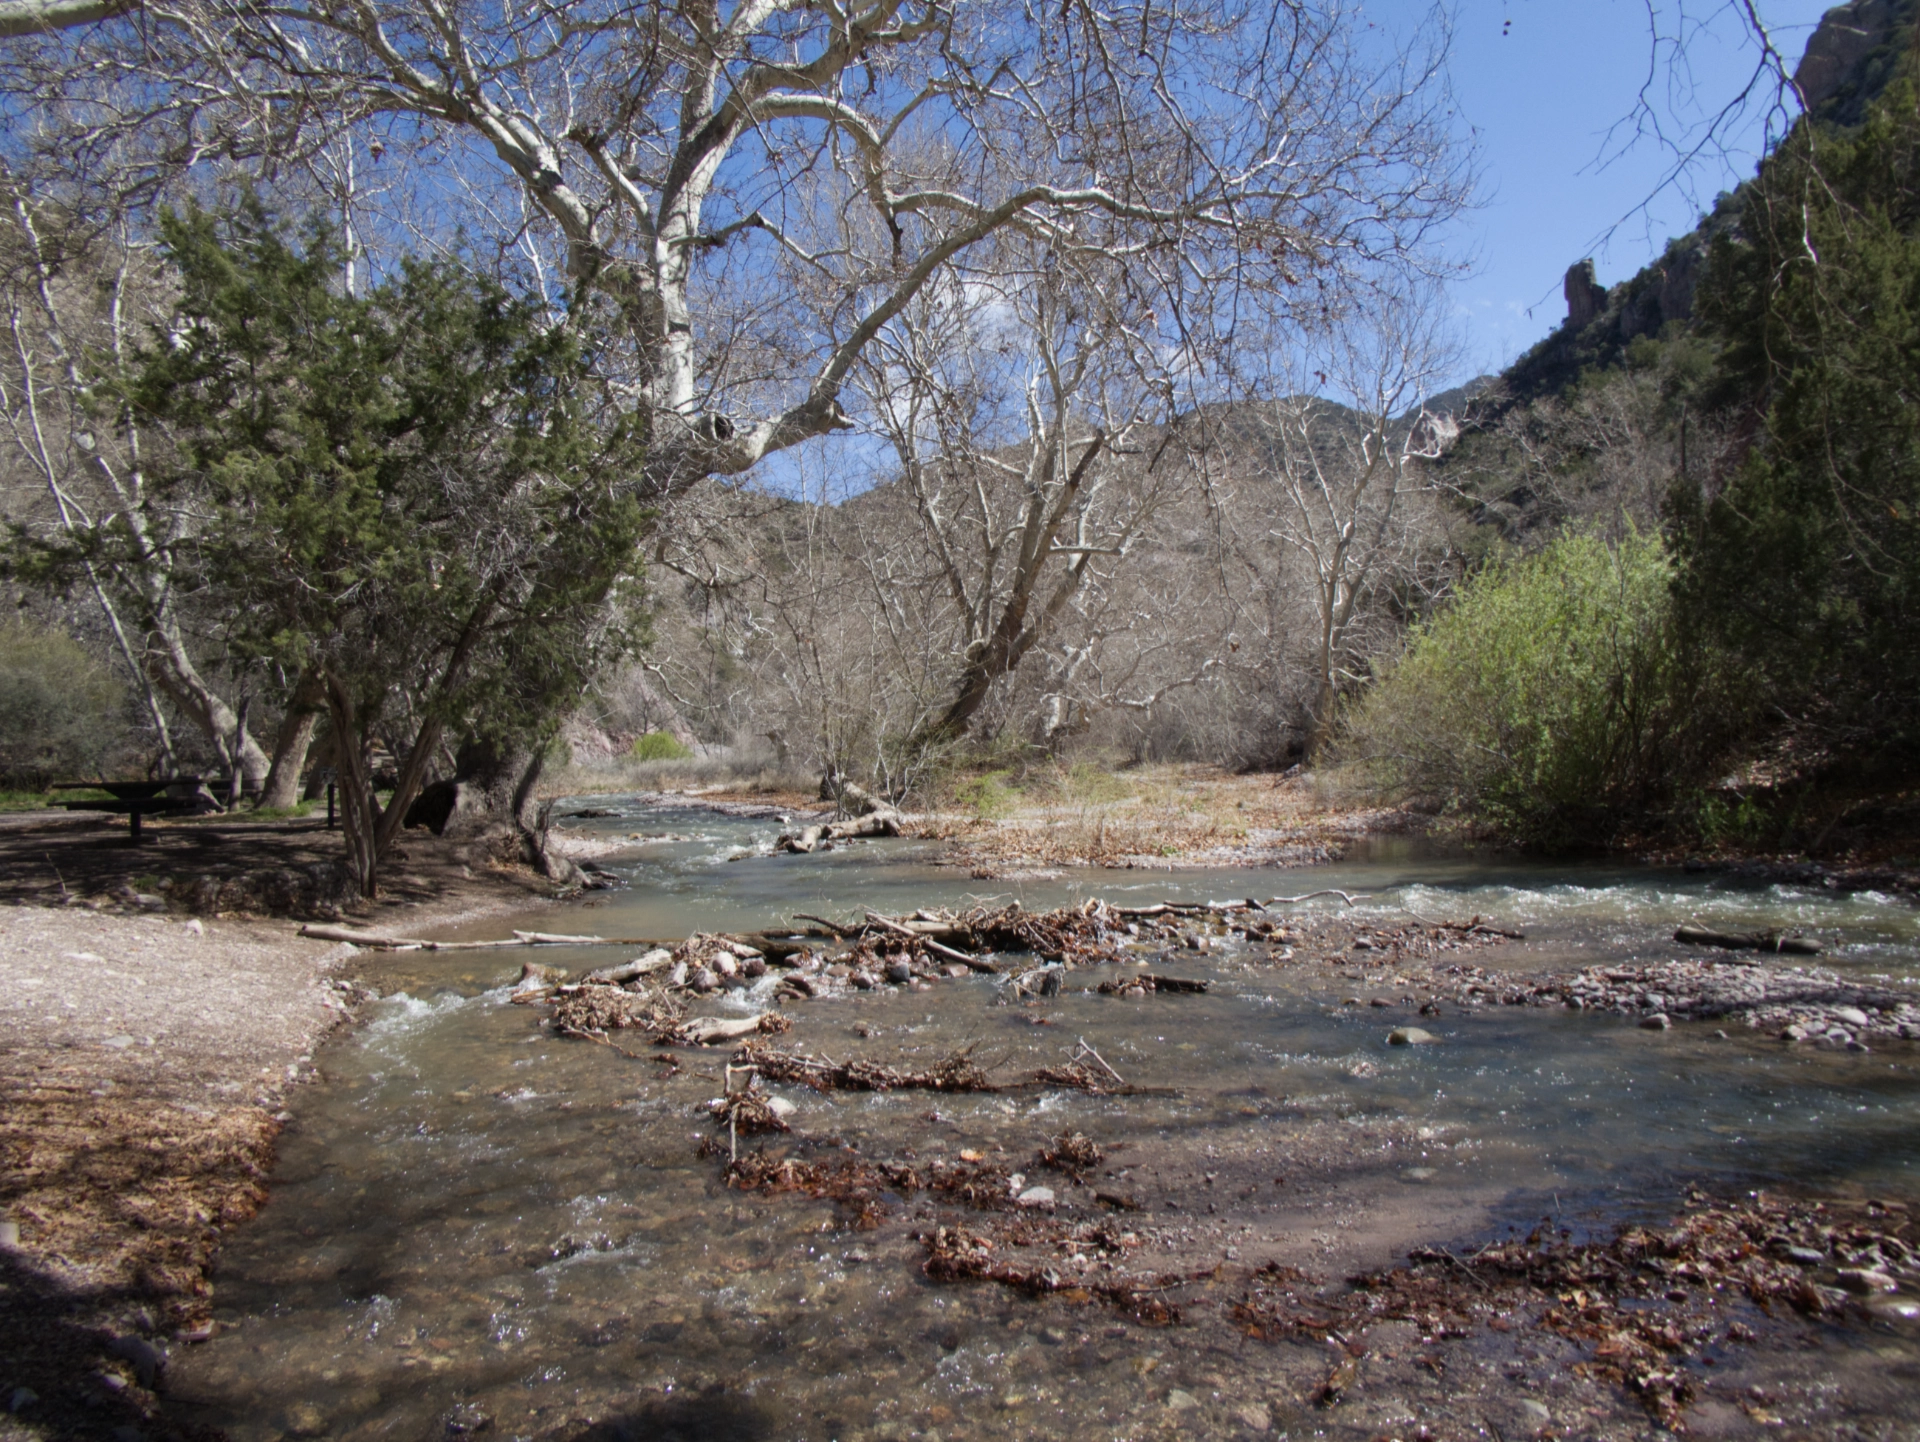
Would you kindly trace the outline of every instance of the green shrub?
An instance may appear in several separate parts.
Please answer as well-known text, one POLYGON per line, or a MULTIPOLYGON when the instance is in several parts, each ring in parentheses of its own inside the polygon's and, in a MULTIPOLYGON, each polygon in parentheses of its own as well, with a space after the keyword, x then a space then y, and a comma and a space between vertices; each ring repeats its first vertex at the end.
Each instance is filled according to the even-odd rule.
POLYGON ((126 744, 125 690, 106 665, 64 632, 19 617, 0 622, 0 781, 22 789, 42 788, 51 782, 97 773, 114 766, 126 744))
POLYGON ((643 762, 689 759, 693 755, 692 751, 666 731, 651 731, 637 738, 633 743, 631 750, 632 759, 643 762))
POLYGON ((1009 773, 1004 771, 991 771, 967 778, 956 784, 953 794, 956 802, 972 811, 983 820, 997 819, 1011 813, 1019 799, 1019 793, 1004 783, 1009 773))
POLYGON ((1672 564, 1659 537, 1632 533, 1612 544, 1593 534, 1575 533, 1530 556, 1493 564, 1469 580, 1453 603, 1415 634, 1403 655, 1349 713, 1338 755, 1365 764, 1379 780, 1492 822, 1519 840, 1548 844, 1604 841, 1665 807, 1678 789, 1698 780, 1719 730, 1714 667, 1705 656, 1683 654, 1673 621, 1672 564))

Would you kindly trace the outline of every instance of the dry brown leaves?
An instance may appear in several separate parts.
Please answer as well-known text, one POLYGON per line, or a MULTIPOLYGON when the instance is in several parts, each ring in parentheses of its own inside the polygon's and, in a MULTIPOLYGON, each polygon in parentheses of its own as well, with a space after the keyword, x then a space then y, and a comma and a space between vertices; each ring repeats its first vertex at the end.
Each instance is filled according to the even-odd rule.
POLYGON ((0 1105, 0 1209, 20 1223, 22 1249, 91 1287, 121 1289, 148 1296, 181 1324, 197 1325, 209 1315, 211 1288, 205 1275, 224 1230, 250 1218, 267 1198, 264 1184, 278 1126, 257 1108, 233 1107, 211 1115, 196 1115, 146 1098, 128 1105, 73 1089, 28 1085, 9 1086, 0 1105))
POLYGON ((836 1201, 850 1212, 853 1226, 870 1230, 880 1224, 888 1194, 904 1197, 923 1190, 980 1211, 1011 1206, 1011 1178, 1004 1168, 992 1163, 931 1163, 923 1170, 904 1163, 877 1162, 851 1156, 813 1162, 755 1152, 731 1162, 724 1173, 728 1187, 769 1194, 792 1193, 836 1201))
POLYGON ((1171 1291, 1217 1277, 1217 1270, 1132 1277, 1095 1260, 1102 1254, 1122 1254, 1134 1244, 1130 1235, 1114 1234, 1108 1225, 1071 1227, 1017 1220, 990 1231, 943 1225, 919 1237, 926 1251, 922 1272, 935 1283, 991 1282, 1031 1296, 1054 1295, 1069 1301, 1104 1301, 1145 1325, 1171 1326, 1184 1320, 1180 1306, 1166 1295, 1171 1291), (1060 1255, 1060 1262, 1015 1254, 1039 1247, 1060 1255))
POLYGON ((657 1035, 665 1035, 684 1019, 686 1007, 669 995, 648 990, 633 992, 612 984, 586 984, 559 999, 550 1018, 555 1031, 567 1036, 599 1038, 616 1029, 643 1028, 657 1035))
POLYGON ((741 1135, 751 1135, 791 1131, 789 1124, 772 1109, 766 1096, 755 1089, 734 1092, 718 1100, 709 1108, 717 1128, 741 1135))
POLYGON ((942 1092, 986 1092, 998 1090, 972 1060, 972 1047, 947 1057, 928 1070, 915 1071, 861 1059, 838 1062, 802 1054, 776 1051, 749 1043, 733 1058, 736 1066, 754 1066, 763 1079, 774 1082, 801 1082, 817 1090, 891 1091, 915 1089, 942 1092))
POLYGON ((1913 1261, 1906 1209, 1896 1203, 1808 1203, 1759 1195, 1747 1201, 1717 1204, 1697 1195, 1673 1227, 1663 1230, 1628 1225, 1607 1241, 1579 1243, 1544 1226, 1522 1240, 1495 1243, 1464 1255, 1426 1247, 1409 1253, 1409 1265, 1356 1276, 1348 1293, 1321 1296, 1298 1271, 1270 1263, 1228 1311, 1249 1335, 1268 1339, 1349 1335, 1379 1320, 1413 1321, 1428 1336, 1461 1335, 1476 1322, 1507 1329, 1504 1318, 1528 1314, 1533 1324, 1593 1345, 1593 1358, 1578 1369, 1627 1386, 1663 1426, 1676 1426, 1693 1387, 1685 1365, 1718 1340, 1751 1341, 1753 1332, 1729 1313, 1728 1295, 1744 1296, 1766 1314, 1832 1315, 1847 1308, 1846 1294, 1820 1283, 1787 1249, 1828 1258, 1832 1266, 1890 1266, 1913 1261))
POLYGON ((1064 1132, 1055 1136, 1036 1154, 1036 1164, 1057 1170, 1070 1176, 1077 1182, 1083 1180, 1084 1174, 1103 1161, 1103 1154, 1095 1143, 1084 1135, 1076 1132, 1064 1132))

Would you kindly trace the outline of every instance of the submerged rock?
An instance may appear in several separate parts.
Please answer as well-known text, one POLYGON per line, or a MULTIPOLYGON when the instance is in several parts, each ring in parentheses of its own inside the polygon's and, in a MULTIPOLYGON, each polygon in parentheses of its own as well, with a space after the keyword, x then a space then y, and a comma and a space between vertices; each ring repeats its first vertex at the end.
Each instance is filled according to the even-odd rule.
POLYGON ((1387 1039, 1390 1045, 1402 1046, 1434 1044, 1441 1040, 1438 1036, 1419 1027, 1401 1027, 1390 1032, 1387 1039))
POLYGON ((1894 1278, 1879 1270, 1868 1268, 1840 1268, 1837 1273, 1839 1285, 1849 1291, 1863 1295, 1894 1292, 1898 1290, 1898 1285, 1894 1278))

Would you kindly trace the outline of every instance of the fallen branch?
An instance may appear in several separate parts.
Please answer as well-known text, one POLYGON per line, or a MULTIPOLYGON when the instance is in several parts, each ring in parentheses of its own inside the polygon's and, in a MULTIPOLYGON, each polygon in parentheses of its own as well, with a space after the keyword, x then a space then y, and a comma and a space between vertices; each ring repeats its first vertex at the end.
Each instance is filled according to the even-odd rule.
POLYGON ((1725 933, 1692 926, 1681 926, 1674 932, 1673 940, 1687 944, 1708 946, 1731 950, 1746 950, 1803 955, 1818 955, 1823 949, 1819 944, 1800 938, 1783 936, 1772 930, 1752 933, 1725 933))
POLYGON ((813 922, 827 928, 834 936, 844 939, 856 938, 860 933, 861 928, 851 928, 815 915, 801 913, 794 916, 793 920, 813 922))
POLYGON ((952 948, 932 939, 927 933, 877 913, 867 912, 869 922, 912 939, 930 952, 964 965, 977 972, 999 975, 999 968, 992 962, 952 948))
POLYGON ((667 944, 654 939, 632 938, 612 938, 536 932, 515 932, 511 939, 447 941, 400 937, 389 934, 333 925, 309 923, 298 928, 297 935, 305 938, 346 943, 372 950, 394 950, 457 951, 503 949, 531 946, 614 946, 652 948, 667 944))
POLYGON ((1082 1037, 1078 1039, 1078 1046, 1070 1061, 1078 1062, 1082 1056, 1089 1057, 1113 1078, 1114 1082, 1121 1085, 1126 1085, 1124 1078, 1082 1037))

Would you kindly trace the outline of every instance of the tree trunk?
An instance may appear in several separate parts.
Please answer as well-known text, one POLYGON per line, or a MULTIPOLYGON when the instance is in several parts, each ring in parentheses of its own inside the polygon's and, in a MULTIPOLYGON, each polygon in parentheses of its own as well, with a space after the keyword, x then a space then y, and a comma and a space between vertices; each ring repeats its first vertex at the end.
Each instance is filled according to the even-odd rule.
POLYGON ((332 727, 341 825, 346 846, 349 871, 362 897, 371 900, 377 895, 377 831, 381 814, 373 794, 360 718, 353 698, 336 678, 326 678, 327 703, 332 727))
POLYGON ((203 679, 187 653, 184 643, 170 627, 160 626, 152 634, 161 642, 162 651, 149 657, 150 674, 229 762, 237 767, 245 791, 257 794, 264 788, 273 762, 250 733, 238 727, 238 716, 203 679), (233 744, 238 729, 238 747, 233 744))
POLYGON ((302 674, 292 693, 277 733, 270 768, 258 802, 260 808, 285 809, 297 804, 301 793, 300 782, 319 717, 319 710, 325 703, 325 687, 317 676, 310 671, 302 674))
POLYGON ((535 794, 546 763, 547 746, 514 745, 503 749, 488 741, 469 740, 458 749, 455 776, 425 788, 406 816, 407 826, 426 826, 445 838, 492 842, 555 882, 570 883, 579 877, 578 867, 547 849, 548 811, 535 794))

